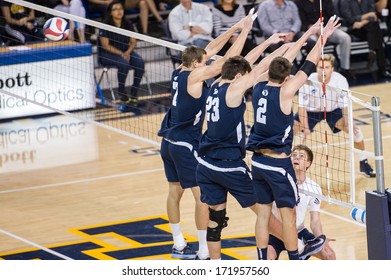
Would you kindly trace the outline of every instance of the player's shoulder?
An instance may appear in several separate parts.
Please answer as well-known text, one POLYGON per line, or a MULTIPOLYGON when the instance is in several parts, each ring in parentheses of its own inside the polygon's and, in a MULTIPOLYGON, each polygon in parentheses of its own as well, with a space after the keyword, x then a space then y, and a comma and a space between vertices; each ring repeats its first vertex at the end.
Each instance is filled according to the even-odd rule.
POLYGON ((308 92, 310 87, 312 86, 316 86, 319 82, 317 73, 313 73, 308 76, 307 81, 299 90, 299 93, 306 93, 308 92))
POLYGON ((310 192, 320 195, 322 195, 322 191, 320 185, 311 179, 307 177, 302 185, 303 189, 310 192))
POLYGON ((313 74, 312 72, 308 78, 310 80, 316 82, 318 82, 318 75, 315 71, 313 74))
POLYGON ((334 76, 336 78, 343 80, 347 80, 345 76, 344 77, 341 73, 334 71, 333 70, 332 76, 334 76))
POLYGON ((333 72, 331 78, 331 80, 329 84, 343 89, 347 89, 349 88, 349 84, 347 79, 346 78, 346 77, 341 74, 337 72, 333 72))
POLYGON ((255 88, 259 89, 261 87, 265 87, 268 82, 269 81, 258 81, 254 86, 254 90, 255 88))

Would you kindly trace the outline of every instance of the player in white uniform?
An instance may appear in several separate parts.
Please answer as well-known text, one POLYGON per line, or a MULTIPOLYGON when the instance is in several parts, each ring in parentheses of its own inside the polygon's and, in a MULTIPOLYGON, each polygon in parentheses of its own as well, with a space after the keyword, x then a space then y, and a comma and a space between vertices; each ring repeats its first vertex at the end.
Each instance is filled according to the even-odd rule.
MULTIPOLYGON (((315 238, 315 236, 324 236, 320 216, 320 209, 321 203, 318 198, 301 193, 300 196, 300 200, 296 208, 296 225, 299 239, 305 243, 315 238), (310 212, 310 225, 312 233, 305 227, 305 221, 307 210, 308 208, 310 212)), ((320 195, 322 195, 321 187, 315 182, 306 176, 307 169, 311 166, 313 159, 313 152, 306 145, 298 145, 293 148, 291 160, 292 159, 299 189, 320 195)), ((280 252, 285 249, 282 241, 277 236, 281 236, 282 230, 281 218, 278 208, 273 204, 272 213, 276 219, 273 219, 273 223, 270 224, 270 229, 271 235, 269 239, 268 255, 268 259, 278 259, 280 252)), ((306 259, 313 255, 323 260, 335 260, 336 256, 334 251, 330 246, 329 241, 332 239, 328 239, 316 254, 307 254, 305 249, 300 255, 301 259, 306 259)))
MULTIPOLYGON (((334 71, 334 56, 327 53, 324 57, 324 70, 320 61, 317 66, 317 73, 312 73, 308 78, 312 85, 304 85, 299 91, 299 99, 298 112, 295 116, 294 129, 295 134, 299 132, 303 132, 304 142, 308 135, 312 132, 315 125, 324 119, 323 97, 322 84, 324 72, 324 81, 326 85, 326 120, 333 133, 337 133, 341 131, 349 133, 348 118, 348 103, 346 97, 341 90, 348 90, 349 86, 345 77, 334 71)), ((360 155, 360 172, 367 177, 376 177, 376 174, 369 164, 365 155, 360 155)), ((360 128, 353 124, 354 138, 354 145, 356 149, 365 150, 364 137, 360 128)))

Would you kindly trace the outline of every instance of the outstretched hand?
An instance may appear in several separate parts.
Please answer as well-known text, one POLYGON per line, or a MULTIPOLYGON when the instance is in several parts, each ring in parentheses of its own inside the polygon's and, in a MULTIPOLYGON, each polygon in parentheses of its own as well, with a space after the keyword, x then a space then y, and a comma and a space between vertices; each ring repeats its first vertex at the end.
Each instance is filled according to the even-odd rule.
POLYGON ((234 25, 236 29, 243 29, 245 27, 252 28, 253 22, 256 19, 257 15, 258 14, 254 14, 254 8, 252 8, 249 12, 249 14, 234 25))
POLYGON ((321 22, 319 18, 318 21, 309 28, 308 31, 311 37, 311 35, 314 35, 319 33, 321 26, 321 22))
MULTIPOLYGON (((323 35, 324 39, 326 39, 330 37, 336 29, 340 27, 341 23, 339 23, 339 18, 335 15, 334 14, 329 20, 323 31, 323 35)), ((327 40, 324 40, 324 44, 326 41, 327 40)))
POLYGON ((270 36, 267 40, 272 44, 276 44, 280 42, 283 42, 284 41, 286 36, 287 36, 287 33, 274 33, 274 34, 270 36))

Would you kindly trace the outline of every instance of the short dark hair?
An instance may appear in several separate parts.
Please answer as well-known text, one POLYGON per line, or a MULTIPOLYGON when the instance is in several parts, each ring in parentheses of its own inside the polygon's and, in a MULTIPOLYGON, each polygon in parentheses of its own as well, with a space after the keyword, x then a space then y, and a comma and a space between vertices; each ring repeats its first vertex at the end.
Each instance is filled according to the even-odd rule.
POLYGON ((183 51, 182 56, 182 62, 183 66, 188 67, 190 67, 193 62, 196 61, 200 63, 202 61, 203 57, 206 53, 207 52, 203 49, 196 46, 189 46, 183 51))
POLYGON ((314 155, 312 151, 309 147, 305 145, 300 144, 293 147, 295 148, 292 149, 292 153, 297 150, 301 151, 302 150, 306 152, 307 156, 307 161, 311 162, 310 166, 312 164, 314 157, 314 155))
POLYGON ((272 82, 282 83, 284 81, 286 77, 290 75, 292 66, 291 62, 287 59, 283 57, 280 56, 273 59, 271 63, 270 63, 268 75, 269 75, 269 80, 272 82))
POLYGON ((221 78, 230 80, 234 79, 237 74, 239 73, 243 75, 252 71, 251 67, 248 61, 241 56, 235 56, 230 58, 223 64, 221 74, 221 78))

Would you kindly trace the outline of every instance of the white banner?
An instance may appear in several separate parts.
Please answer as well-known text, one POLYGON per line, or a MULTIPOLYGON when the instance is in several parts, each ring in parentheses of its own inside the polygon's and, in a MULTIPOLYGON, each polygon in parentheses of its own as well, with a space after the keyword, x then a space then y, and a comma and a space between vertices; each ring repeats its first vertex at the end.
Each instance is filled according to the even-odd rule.
POLYGON ((98 155, 97 133, 96 126, 89 124, 77 119, 61 115, 48 118, 24 119, 0 124, 0 173, 17 172, 68 165, 95 160, 98 155))
POLYGON ((92 55, 88 56, 74 57, 63 59, 59 59, 28 63, 23 63, 10 65, 0 66, 0 119, 4 119, 50 113, 54 112, 51 110, 32 103, 33 101, 49 107, 67 111, 91 108, 95 107, 95 86, 93 72, 93 60, 92 55), (21 99, 5 94, 9 92, 26 99, 21 99))

